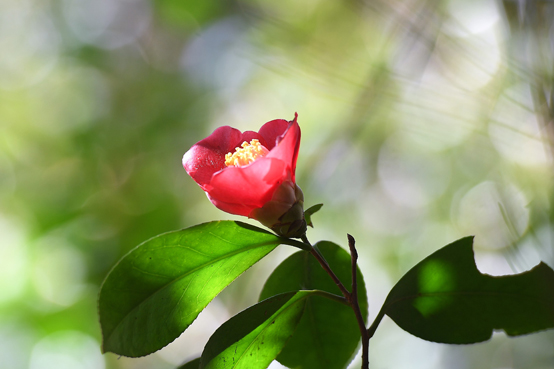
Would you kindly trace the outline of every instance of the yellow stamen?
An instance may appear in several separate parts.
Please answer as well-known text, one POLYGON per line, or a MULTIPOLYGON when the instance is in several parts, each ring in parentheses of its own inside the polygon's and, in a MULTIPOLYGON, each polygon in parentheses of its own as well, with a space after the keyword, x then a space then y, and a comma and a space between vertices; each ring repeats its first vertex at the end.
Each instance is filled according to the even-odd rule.
POLYGON ((250 164, 256 160, 267 155, 269 152, 269 150, 260 144, 259 140, 254 139, 249 142, 244 141, 240 147, 236 147, 235 152, 230 152, 225 155, 225 166, 232 166, 241 167, 250 164))

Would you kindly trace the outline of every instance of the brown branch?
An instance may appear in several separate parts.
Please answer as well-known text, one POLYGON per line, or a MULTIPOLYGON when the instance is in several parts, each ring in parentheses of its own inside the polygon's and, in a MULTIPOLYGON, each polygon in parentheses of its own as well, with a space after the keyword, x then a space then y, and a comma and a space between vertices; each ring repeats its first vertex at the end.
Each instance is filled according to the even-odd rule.
POLYGON ((352 292, 349 292, 332 270, 323 256, 316 247, 312 246, 305 235, 301 237, 302 241, 306 244, 310 246, 310 252, 316 259, 329 276, 331 277, 345 298, 349 306, 353 309, 360 331, 362 342, 362 369, 369 369, 369 341, 370 337, 366 328, 364 320, 359 306, 357 286, 357 263, 358 255, 355 246, 355 241, 353 237, 348 234, 348 238, 351 257, 352 287, 352 292))
POLYGON ((355 239, 349 234, 347 234, 351 257, 352 281, 351 306, 354 311, 361 334, 362 344, 362 369, 369 369, 369 337, 368 332, 365 327, 365 323, 359 306, 357 284, 357 264, 358 254, 355 245, 355 239))

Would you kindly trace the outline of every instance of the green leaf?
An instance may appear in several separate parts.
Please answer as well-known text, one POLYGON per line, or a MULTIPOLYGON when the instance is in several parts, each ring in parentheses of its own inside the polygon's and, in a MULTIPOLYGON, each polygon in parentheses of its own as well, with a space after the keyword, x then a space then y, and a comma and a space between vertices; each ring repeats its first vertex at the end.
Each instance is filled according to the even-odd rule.
POLYGON ((222 221, 207 223, 154 237, 140 245, 124 257, 111 271, 102 285, 99 298, 99 312, 103 338, 103 351, 133 357, 147 355, 165 346, 176 338, 191 324, 210 301, 237 277, 270 252, 281 243, 291 243, 291 241, 241 222, 222 221))
POLYGON ((200 363, 200 358, 197 358, 184 364, 178 367, 177 369, 199 369, 200 363))
POLYGON ((304 217, 307 225, 313 228, 313 224, 311 220, 311 216, 322 208, 323 204, 317 204, 307 209, 304 213, 304 217))
POLYGON ((429 341, 453 344, 465 344, 485 341, 491 337, 493 330, 504 330, 510 337, 554 328, 554 271, 545 264, 541 263, 529 271, 520 274, 496 277, 480 273, 476 267, 472 246, 474 237, 467 237, 448 245, 426 258, 407 273, 390 292, 379 315, 387 314, 403 329, 416 336, 429 341))
POLYGON ((319 291, 300 291, 282 294, 269 298, 245 310, 224 323, 212 336, 208 342, 202 354, 200 369, 218 369, 222 368, 245 369, 266 369, 279 353, 296 328, 302 315, 307 298, 312 295, 320 293, 319 291))
MULTIPOLYGON (((301 367, 307 369, 325 369, 344 368, 354 355, 360 340, 360 332, 352 309, 348 306, 329 299, 325 299, 318 296, 312 296, 307 299, 305 311, 295 333, 276 360, 288 367, 301 367)), ((302 251, 292 255, 280 264, 268 279, 260 296, 260 300, 279 293, 304 289, 310 290, 315 289, 326 291, 336 295, 341 295, 340 291, 333 281, 310 253, 302 251)), ((343 249, 334 243, 323 241, 316 245, 324 256, 335 273, 348 289, 351 284, 351 262, 350 255, 343 249)), ((367 298, 364 281, 361 273, 358 269, 357 275, 360 306, 364 319, 367 318, 367 298)))

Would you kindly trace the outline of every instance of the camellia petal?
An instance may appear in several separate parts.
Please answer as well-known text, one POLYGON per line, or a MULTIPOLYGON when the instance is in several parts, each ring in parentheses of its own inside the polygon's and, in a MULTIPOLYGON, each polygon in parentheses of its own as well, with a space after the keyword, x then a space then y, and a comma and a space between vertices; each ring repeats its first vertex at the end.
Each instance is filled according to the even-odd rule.
MULTIPOLYGON (((275 139, 277 143, 275 148, 271 150, 267 157, 268 158, 276 158, 288 164, 288 168, 287 169, 291 171, 291 178, 294 183, 295 181, 295 172, 300 143, 301 135, 300 127, 296 122, 296 114, 294 122, 297 124, 291 124, 287 131, 287 135, 277 136, 275 139)), ((268 124, 265 124, 260 131, 260 135, 268 140, 273 139, 272 135, 264 129, 268 124)))
POLYGON ((208 137, 195 144, 183 157, 183 165, 186 171, 206 193, 210 201, 219 209, 233 214, 247 216, 258 220, 281 235, 292 236, 302 233, 305 223, 303 216, 303 197, 302 192, 295 183, 295 172, 300 142, 301 133, 296 114, 292 122, 280 119, 268 122, 261 127, 259 132, 247 131, 243 133, 231 127, 226 126, 218 128, 208 137), (225 164, 225 154, 243 155, 241 150, 246 150, 246 155, 250 153, 250 148, 260 144, 263 146, 263 150, 258 152, 255 156, 245 156, 246 160, 232 160, 225 164), (232 166, 239 163, 247 163, 242 166, 232 166), (285 224, 280 220, 286 219, 285 224))
POLYGON ((259 159, 253 163, 245 167, 230 167, 218 172, 213 176, 208 193, 212 199, 232 199, 234 204, 248 207, 248 213, 240 213, 221 208, 215 202, 214 205, 220 209, 234 214, 248 216, 253 209, 260 208, 271 199, 275 190, 283 181, 287 176, 286 169, 286 164, 282 161, 266 157, 259 159))
POLYGON ((211 135, 195 144, 184 156, 182 161, 185 169, 190 176, 203 188, 210 183, 212 176, 217 172, 225 168, 225 155, 233 150, 241 144, 244 140, 263 139, 258 133, 249 131, 242 133, 236 129, 228 126, 224 126, 216 129, 211 135))
POLYGON ((266 123, 262 126, 258 132, 265 142, 264 146, 270 150, 272 150, 276 145, 278 140, 282 138, 283 134, 288 130, 291 123, 285 120, 281 119, 277 119, 266 123))

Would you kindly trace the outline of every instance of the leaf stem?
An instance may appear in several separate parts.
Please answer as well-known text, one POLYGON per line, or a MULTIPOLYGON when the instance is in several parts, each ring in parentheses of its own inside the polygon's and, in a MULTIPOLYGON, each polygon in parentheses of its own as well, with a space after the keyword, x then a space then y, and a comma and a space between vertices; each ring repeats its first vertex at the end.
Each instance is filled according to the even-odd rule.
POLYGON ((313 294, 319 295, 323 297, 327 298, 331 300, 336 301, 347 306, 351 306, 350 305, 347 300, 343 297, 338 295, 327 292, 327 291, 318 290, 313 294))
POLYGON ((355 246, 355 241, 353 237, 348 234, 348 238, 351 255, 352 277, 352 293, 348 291, 332 270, 322 254, 317 247, 311 244, 305 234, 301 238, 303 242, 310 247, 310 252, 316 259, 329 276, 331 277, 343 295, 348 305, 353 309, 360 331, 362 342, 362 369, 369 369, 369 361, 368 357, 369 347, 369 331, 366 329, 365 324, 359 305, 357 289, 357 261, 358 255, 355 246))
POLYGON ((376 330, 385 314, 384 311, 384 304, 381 310, 376 317, 371 325, 368 329, 367 332, 369 340, 371 338, 372 338, 376 330))

